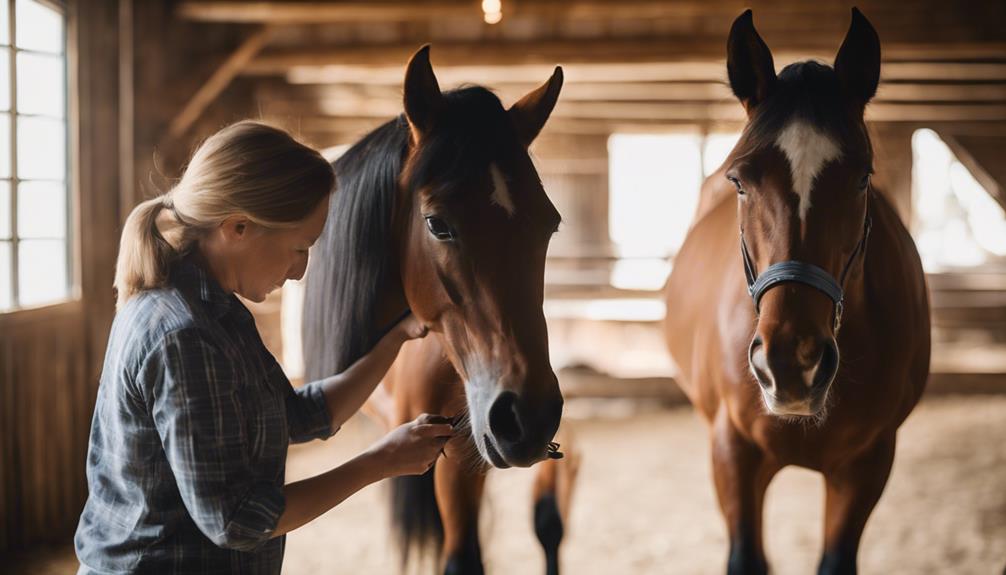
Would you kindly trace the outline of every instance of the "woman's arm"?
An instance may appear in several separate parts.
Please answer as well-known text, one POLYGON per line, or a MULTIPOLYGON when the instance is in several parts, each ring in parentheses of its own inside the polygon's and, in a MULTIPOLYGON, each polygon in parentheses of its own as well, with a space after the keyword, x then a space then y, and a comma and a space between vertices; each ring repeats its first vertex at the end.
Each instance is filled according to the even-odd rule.
POLYGON ((271 537, 283 535, 309 522, 336 506, 356 492, 370 484, 388 477, 410 474, 420 474, 429 470, 453 433, 453 429, 446 417, 424 414, 417 419, 396 428, 366 452, 323 474, 284 486, 285 506, 271 537))
POLYGON ((331 427, 334 431, 359 410, 389 369, 397 356, 403 343, 411 339, 424 337, 428 331, 414 316, 409 315, 390 330, 377 344, 374 348, 344 371, 320 382, 331 419, 331 427))

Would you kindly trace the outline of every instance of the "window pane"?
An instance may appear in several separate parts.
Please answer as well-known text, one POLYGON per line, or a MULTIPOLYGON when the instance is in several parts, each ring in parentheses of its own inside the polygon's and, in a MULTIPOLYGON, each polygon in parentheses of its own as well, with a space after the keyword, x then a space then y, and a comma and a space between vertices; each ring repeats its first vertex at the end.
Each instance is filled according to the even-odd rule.
POLYGON ((10 182, 3 179, 0 183, 0 240, 10 239, 11 235, 11 205, 10 182))
POLYGON ((19 255, 19 271, 18 284, 20 305, 25 306, 42 304, 64 299, 67 295, 66 250, 63 240, 25 240, 18 243, 19 255))
POLYGON ((61 239, 65 237, 66 225, 66 189, 64 184, 59 182, 26 182, 18 184, 17 221, 19 238, 32 238, 61 239))
POLYGON ((614 134, 608 139, 609 161, 609 234, 621 256, 661 258, 677 252, 687 232, 698 201, 702 178, 700 146, 702 142, 698 135, 686 134, 614 134))
POLYGON ((7 241, 0 241, 0 309, 7 309, 13 306, 12 297, 11 268, 12 264, 11 259, 11 243, 7 241))
POLYGON ((0 111, 8 111, 10 107, 10 82, 9 49, 5 48, 0 48, 0 111))
POLYGON ((18 177, 22 179, 35 179, 64 180, 66 165, 65 150, 66 138, 64 121, 18 116, 17 123, 17 135, 18 177))
POLYGON ((62 15, 55 11, 32 0, 16 0, 16 38, 15 43, 18 48, 58 53, 63 51, 63 22, 62 15))
POLYGON ((9 22, 8 15, 9 11, 8 6, 8 0, 0 0, 0 44, 9 45, 9 22))
POLYGON ((10 118, 9 114, 0 114, 0 178, 9 178, 11 170, 11 148, 10 118))
POLYGON ((64 117, 64 69, 62 56, 25 53, 17 53, 17 94, 18 112, 26 114, 40 114, 48 116, 64 117))

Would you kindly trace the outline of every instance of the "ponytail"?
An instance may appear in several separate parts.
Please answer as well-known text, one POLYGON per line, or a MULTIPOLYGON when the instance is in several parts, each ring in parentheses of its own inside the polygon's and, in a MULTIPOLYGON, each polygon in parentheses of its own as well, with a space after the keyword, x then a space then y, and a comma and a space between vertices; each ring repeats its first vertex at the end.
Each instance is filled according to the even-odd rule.
POLYGON ((126 220, 121 237, 114 284, 117 295, 117 306, 121 306, 127 300, 141 290, 161 287, 166 283, 169 267, 178 253, 167 241, 158 228, 158 220, 166 206, 168 196, 161 196, 144 202, 135 207, 126 220))

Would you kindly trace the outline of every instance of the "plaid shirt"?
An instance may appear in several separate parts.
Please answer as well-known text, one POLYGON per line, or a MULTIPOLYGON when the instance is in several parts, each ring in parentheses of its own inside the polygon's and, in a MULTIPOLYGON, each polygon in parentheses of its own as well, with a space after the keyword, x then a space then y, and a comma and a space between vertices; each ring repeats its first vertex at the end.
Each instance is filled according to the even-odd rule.
POLYGON ((184 260, 173 267, 168 287, 138 293, 119 311, 113 323, 93 417, 87 464, 89 494, 74 539, 81 573, 280 573, 285 537, 270 537, 285 506, 283 490, 288 443, 331 436, 331 422, 321 389, 316 382, 294 390, 278 364, 262 343, 250 312, 191 261, 184 260))

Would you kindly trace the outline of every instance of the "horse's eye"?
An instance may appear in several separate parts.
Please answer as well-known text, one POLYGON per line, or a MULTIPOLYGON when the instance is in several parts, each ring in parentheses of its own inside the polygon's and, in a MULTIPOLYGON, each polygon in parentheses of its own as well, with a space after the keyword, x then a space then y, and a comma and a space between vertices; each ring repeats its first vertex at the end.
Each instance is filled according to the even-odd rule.
POLYGON ((456 238, 454 232, 448 224, 441 219, 435 216, 425 216, 427 227, 431 234, 439 241, 452 241, 456 238))
POLYGON ((870 186, 871 180, 871 176, 872 175, 868 174, 863 177, 859 183, 859 190, 864 191, 870 186))
POLYGON ((739 179, 733 176, 728 175, 727 178, 735 187, 738 194, 741 195, 745 195, 745 192, 743 188, 739 179))

